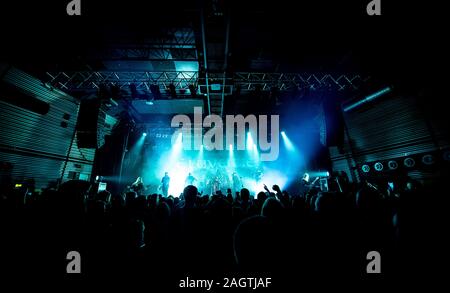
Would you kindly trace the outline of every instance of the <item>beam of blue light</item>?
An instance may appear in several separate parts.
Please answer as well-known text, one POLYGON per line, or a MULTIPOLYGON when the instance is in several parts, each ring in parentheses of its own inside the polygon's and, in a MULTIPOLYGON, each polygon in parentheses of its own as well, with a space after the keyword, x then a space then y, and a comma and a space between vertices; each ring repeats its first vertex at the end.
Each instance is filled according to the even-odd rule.
POLYGON ((183 134, 179 133, 169 152, 169 158, 165 161, 164 168, 165 169, 169 168, 169 167, 174 165, 178 160, 179 159, 182 148, 182 135, 183 134))
POLYGON ((285 132, 283 131, 282 130, 281 134, 283 141, 287 150, 290 151, 295 151, 295 148, 293 144, 287 136, 285 132))
POLYGON ((349 111, 361 105, 379 97, 382 95, 391 91, 391 87, 387 87, 383 89, 368 96, 363 99, 356 102, 350 105, 349 105, 343 109, 345 113, 346 112, 349 111))
POLYGON ((145 136, 143 134, 142 136, 138 138, 136 142, 129 150, 129 155, 135 156, 139 154, 144 144, 145 140, 145 136))
POLYGON ((183 191, 184 185, 184 180, 187 175, 189 171, 188 166, 180 163, 183 158, 182 148, 183 149, 182 133, 180 132, 173 143, 171 148, 168 153, 167 157, 160 159, 161 166, 160 170, 157 174, 163 174, 164 172, 168 172, 171 179, 169 187, 169 194, 177 196, 183 191))
POLYGON ((259 160, 259 154, 258 149, 256 144, 253 144, 253 151, 252 156, 253 154, 253 158, 257 163, 259 160))
POLYGON ((182 133, 179 133, 174 144, 173 143, 172 148, 173 152, 178 153, 181 151, 182 147, 182 133))
POLYGON ((199 149, 197 157, 197 162, 202 161, 204 157, 204 148, 202 144, 200 147, 200 151, 199 149))
POLYGON ((173 196, 177 197, 182 193, 185 186, 185 179, 190 171, 188 166, 187 164, 177 163, 179 164, 175 164, 169 169, 168 170, 170 178, 171 178, 169 188, 169 194, 173 195, 173 196))
POLYGON ((250 132, 248 132, 247 135, 246 148, 248 151, 252 151, 253 149, 254 144, 252 136, 250 132))
POLYGON ((230 170, 234 170, 236 166, 235 163, 234 157, 233 146, 231 143, 229 146, 229 160, 228 158, 227 168, 230 170))

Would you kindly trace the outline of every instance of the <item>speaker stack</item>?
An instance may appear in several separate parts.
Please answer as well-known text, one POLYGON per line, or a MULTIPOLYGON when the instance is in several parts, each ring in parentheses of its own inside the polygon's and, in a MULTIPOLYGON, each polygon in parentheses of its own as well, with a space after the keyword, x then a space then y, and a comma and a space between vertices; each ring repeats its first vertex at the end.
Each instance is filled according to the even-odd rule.
POLYGON ((93 99, 89 100, 83 100, 80 105, 77 127, 77 144, 79 148, 99 148, 103 146, 105 142, 105 135, 104 131, 105 121, 106 115, 102 109, 102 105, 100 99, 93 99))

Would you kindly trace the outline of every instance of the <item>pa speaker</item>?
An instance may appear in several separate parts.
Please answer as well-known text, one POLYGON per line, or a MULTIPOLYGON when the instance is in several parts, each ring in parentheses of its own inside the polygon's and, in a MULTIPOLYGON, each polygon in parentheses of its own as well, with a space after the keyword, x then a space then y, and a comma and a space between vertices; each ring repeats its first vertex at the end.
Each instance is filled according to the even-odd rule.
POLYGON ((101 108, 101 101, 98 99, 93 99, 89 100, 85 100, 81 102, 79 112, 77 124, 77 144, 79 148, 100 148, 104 143, 104 132, 105 118, 106 116, 104 112, 101 108))

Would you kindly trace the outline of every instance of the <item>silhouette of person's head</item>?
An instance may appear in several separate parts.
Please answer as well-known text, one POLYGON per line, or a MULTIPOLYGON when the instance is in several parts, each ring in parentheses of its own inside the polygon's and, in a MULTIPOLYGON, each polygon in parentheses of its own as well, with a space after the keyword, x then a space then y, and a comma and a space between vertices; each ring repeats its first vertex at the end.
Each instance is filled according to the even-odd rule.
POLYGON ((250 197, 250 193, 248 189, 244 188, 242 188, 240 193, 241 197, 241 200, 245 202, 249 201, 250 197))
POLYGON ((283 215, 284 209, 283 205, 277 199, 273 198, 267 198, 262 207, 261 211, 261 215, 265 216, 270 219, 278 219, 283 215))
POLYGON ((261 203, 265 202, 266 198, 267 198, 267 194, 264 192, 262 191, 257 194, 257 198, 258 202, 262 202, 261 203))
POLYGON ((315 207, 314 207, 316 211, 322 214, 328 214, 334 212, 336 208, 336 201, 335 194, 334 194, 327 192, 322 192, 317 195, 317 198, 315 202, 315 207))
POLYGON ((183 193, 183 197, 185 201, 185 207, 193 207, 195 204, 197 196, 198 191, 196 187, 192 185, 189 185, 185 187, 183 193))

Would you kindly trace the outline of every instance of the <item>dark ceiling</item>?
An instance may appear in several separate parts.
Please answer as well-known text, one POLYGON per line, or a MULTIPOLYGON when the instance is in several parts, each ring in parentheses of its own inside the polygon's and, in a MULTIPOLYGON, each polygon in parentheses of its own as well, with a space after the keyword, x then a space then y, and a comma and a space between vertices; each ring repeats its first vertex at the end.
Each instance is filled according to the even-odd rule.
POLYGON ((394 7, 387 1, 383 1, 384 16, 378 17, 368 17, 365 11, 366 1, 255 1, 226 1, 222 0, 194 1, 139 1, 135 0, 119 1, 82 1, 83 16, 71 17, 65 15, 66 0, 45 4, 38 0, 26 5, 14 2, 1 4, 1 36, 2 40, 1 59, 39 75, 46 71, 87 70, 105 70, 105 50, 120 46, 144 47, 148 39, 157 37, 164 39, 169 28, 193 28, 200 70, 204 69, 201 27, 201 13, 205 16, 206 45, 210 72, 223 71, 225 64, 228 72, 244 71, 269 72, 355 72, 392 78, 407 76, 419 79, 430 77, 427 73, 440 61, 439 53, 444 52, 442 19, 438 17, 426 18, 430 13, 421 6, 410 3, 394 7), (229 20, 228 54, 225 54, 227 25, 229 20))

